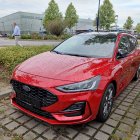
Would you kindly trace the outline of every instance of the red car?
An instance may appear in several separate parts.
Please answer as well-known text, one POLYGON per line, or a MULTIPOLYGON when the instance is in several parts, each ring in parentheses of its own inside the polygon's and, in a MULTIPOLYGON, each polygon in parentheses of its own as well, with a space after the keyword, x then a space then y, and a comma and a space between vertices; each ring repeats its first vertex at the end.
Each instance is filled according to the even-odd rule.
POLYGON ((40 54, 29 59, 16 67, 13 73, 11 83, 13 87, 14 91, 11 97, 12 104, 19 109, 28 114, 51 124, 76 124, 89 122, 95 118, 101 122, 103 122, 107 120, 110 114, 112 107, 114 98, 118 96, 126 87, 132 79, 137 80, 139 76, 140 56, 140 52, 136 38, 129 34, 125 33, 113 33, 109 32, 103 33, 85 33, 77 35, 63 42, 51 51, 40 54))

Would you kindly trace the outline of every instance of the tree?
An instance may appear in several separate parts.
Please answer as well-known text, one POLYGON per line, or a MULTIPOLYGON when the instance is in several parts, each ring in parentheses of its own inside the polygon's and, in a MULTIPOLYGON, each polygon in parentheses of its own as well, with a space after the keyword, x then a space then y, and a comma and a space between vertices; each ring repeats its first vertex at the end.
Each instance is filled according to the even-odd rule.
MULTIPOLYGON (((51 0, 49 3, 49 5, 45 12, 44 22, 43 20, 44 24, 44 26, 46 30, 52 33, 53 33, 52 29, 53 29, 53 26, 52 28, 53 25, 55 26, 54 29, 56 26, 58 27, 60 27, 56 25, 57 22, 60 26, 60 23, 64 22, 63 21, 63 19, 62 14, 59 10, 58 4, 53 0, 51 0), (53 23, 54 21, 55 25, 54 23, 52 26, 51 25, 53 23), (50 29, 50 25, 51 27, 51 28, 50 29), (49 30, 51 29, 51 31, 49 30)), ((63 28, 61 28, 59 31, 61 30, 62 31, 61 29, 63 28)))
POLYGON ((126 21, 123 27, 124 27, 124 29, 130 30, 133 26, 133 21, 131 17, 129 16, 126 21))
POLYGON ((65 20, 66 26, 70 29, 74 26, 76 26, 74 25, 78 22, 78 18, 79 18, 77 14, 77 12, 75 8, 72 3, 70 3, 66 11, 65 16, 65 20))
POLYGON ((139 22, 136 26, 136 29, 137 33, 140 33, 140 24, 139 22))
POLYGON ((115 13, 113 9, 113 6, 109 0, 104 0, 103 5, 101 5, 100 9, 99 24, 100 28, 102 28, 108 30, 109 30, 112 23, 115 23, 115 13))

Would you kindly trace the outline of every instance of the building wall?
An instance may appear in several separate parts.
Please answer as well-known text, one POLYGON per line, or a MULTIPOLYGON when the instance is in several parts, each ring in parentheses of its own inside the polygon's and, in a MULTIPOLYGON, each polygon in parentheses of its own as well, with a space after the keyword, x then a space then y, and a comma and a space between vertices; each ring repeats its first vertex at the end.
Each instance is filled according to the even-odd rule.
POLYGON ((94 20, 88 19, 79 19, 78 22, 71 30, 67 29, 67 32, 72 32, 74 34, 78 31, 86 31, 93 30, 94 32, 93 21, 94 20))
POLYGON ((42 20, 43 18, 43 14, 25 13, 27 12, 18 12, 13 14, 0 18, 0 32, 5 33, 9 33, 10 35, 13 31, 13 23, 16 22, 19 27, 20 27, 21 31, 22 34, 27 33, 31 33, 36 32, 38 33, 42 31, 40 30, 43 30, 42 20))
POLYGON ((43 20, 43 13, 42 15, 40 14, 24 13, 21 13, 21 25, 20 23, 22 33, 30 33, 37 32, 38 33, 42 31, 43 29, 43 22, 42 24, 43 20))
MULTIPOLYGON (((13 28, 13 23, 16 22, 20 28, 21 29, 21 33, 23 34, 32 33, 34 32, 39 33, 43 31, 44 31, 43 24, 43 16, 45 15, 41 14, 30 13, 22 12, 17 12, 12 14, 11 14, 7 16, 0 18, 0 33, 5 33, 12 34, 13 30, 14 26, 13 28)), ((75 33, 76 30, 93 30, 93 21, 90 19, 79 19, 78 23, 72 28, 72 32, 75 33)))
POLYGON ((20 18, 20 14, 18 13, 14 13, 16 14, 9 15, 2 18, 0 18, 0 32, 4 33, 4 32, 8 33, 12 33, 13 28, 13 24, 12 26, 13 22, 17 21, 15 22, 20 25, 21 23, 20 18))
POLYGON ((72 28, 75 30, 93 30, 93 20, 89 19, 79 19, 79 20, 76 26, 72 28))

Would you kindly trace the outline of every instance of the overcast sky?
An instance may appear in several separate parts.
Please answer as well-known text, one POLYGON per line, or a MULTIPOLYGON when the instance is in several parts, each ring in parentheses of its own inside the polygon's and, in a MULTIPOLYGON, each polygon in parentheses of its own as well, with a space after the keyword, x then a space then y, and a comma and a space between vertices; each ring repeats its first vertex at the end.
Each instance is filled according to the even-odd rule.
MULTIPOLYGON (((0 17, 19 11, 29 12, 38 13, 43 13, 48 6, 48 4, 50 0, 0 0, 0 17)), ((118 14, 119 16, 119 25, 122 26, 129 15, 130 16, 131 16, 134 21, 134 25, 135 25, 139 22, 140 24, 140 0, 110 0, 112 3, 117 16, 118 14)), ((89 18, 94 19, 97 12, 98 4, 98 0, 56 0, 56 1, 58 4, 61 12, 64 14, 67 7, 70 2, 73 2, 77 10, 77 12, 80 18, 89 18)), ((102 4, 103 0, 101 0, 101 2, 102 4)))

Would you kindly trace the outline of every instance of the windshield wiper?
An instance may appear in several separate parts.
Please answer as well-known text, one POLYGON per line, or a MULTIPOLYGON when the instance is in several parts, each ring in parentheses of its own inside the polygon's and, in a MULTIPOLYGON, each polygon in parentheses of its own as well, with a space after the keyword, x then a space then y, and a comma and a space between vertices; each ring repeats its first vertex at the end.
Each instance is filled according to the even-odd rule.
POLYGON ((78 54, 74 54, 64 53, 57 51, 53 50, 52 52, 54 52, 58 54, 65 55, 73 56, 82 57, 90 57, 92 56, 87 56, 78 54))
POLYGON ((58 54, 63 54, 61 55, 65 54, 58 51, 53 50, 52 52, 54 52, 58 54))
POLYGON ((91 56, 87 56, 78 54, 70 54, 66 53, 65 55, 75 56, 80 57, 89 57, 91 56))

